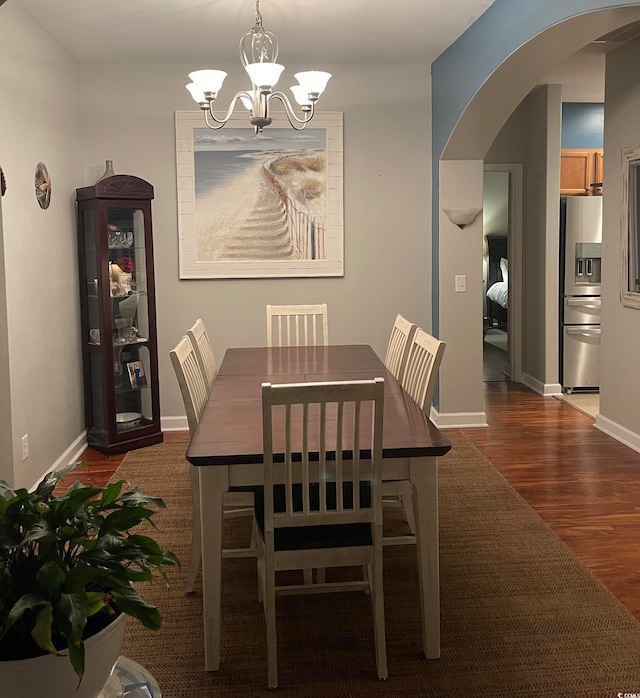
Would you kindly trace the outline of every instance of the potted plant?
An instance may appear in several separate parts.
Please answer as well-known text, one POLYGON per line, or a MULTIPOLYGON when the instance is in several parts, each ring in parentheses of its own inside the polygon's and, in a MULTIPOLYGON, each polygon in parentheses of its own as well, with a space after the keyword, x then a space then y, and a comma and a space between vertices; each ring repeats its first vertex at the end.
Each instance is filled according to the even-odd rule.
POLYGON ((164 504, 161 499, 144 495, 136 489, 124 491, 125 481, 114 482, 104 487, 87 486, 77 481, 63 494, 54 493, 57 484, 77 463, 47 475, 33 491, 12 489, 0 480, 0 685, 12 696, 72 696, 92 698, 99 695, 118 657, 127 615, 137 618, 147 627, 158 630, 162 622, 159 611, 143 599, 133 586, 134 582, 151 580, 157 574, 166 582, 165 566, 179 564, 177 557, 140 532, 141 524, 153 524, 152 517, 164 504), (57 686, 62 677, 46 679, 45 688, 25 687, 25 683, 45 672, 44 661, 74 683, 72 689, 57 686), (87 647, 106 643, 111 645, 115 656, 95 660, 85 651, 87 647), (17 680, 20 685, 10 689, 7 682, 17 680), (25 660, 37 663, 32 668, 25 660))

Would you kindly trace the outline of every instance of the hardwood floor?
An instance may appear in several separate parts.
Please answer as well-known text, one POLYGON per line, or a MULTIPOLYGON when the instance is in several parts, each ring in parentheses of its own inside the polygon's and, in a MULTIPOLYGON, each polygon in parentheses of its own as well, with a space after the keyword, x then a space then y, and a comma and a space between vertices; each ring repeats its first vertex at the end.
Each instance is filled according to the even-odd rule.
MULTIPOLYGON (((480 451, 593 573, 636 617, 640 620, 640 454, 614 440, 595 428, 593 419, 561 401, 551 397, 543 398, 522 385, 503 382, 485 383, 485 407, 490 427, 462 430, 480 451)), ((106 457, 92 449, 87 449, 82 457, 90 465, 85 472, 74 471, 83 481, 98 485, 105 484, 124 456, 106 457)), ((188 441, 188 432, 165 433, 165 441, 188 441)))
POLYGON ((485 407, 490 428, 462 430, 482 453, 592 572, 636 617, 640 620, 640 454, 614 440, 595 428, 593 419, 560 400, 541 397, 518 383, 485 383, 485 407))
MULTIPOLYGON (((79 458, 87 464, 86 468, 80 467, 73 470, 58 483, 57 489, 68 487, 72 482, 79 480, 87 485, 92 485, 101 487, 106 485, 126 454, 107 456, 92 448, 86 448, 79 458)), ((174 441, 185 441, 185 447, 189 439, 189 431, 181 432, 164 432, 164 442, 174 441)))

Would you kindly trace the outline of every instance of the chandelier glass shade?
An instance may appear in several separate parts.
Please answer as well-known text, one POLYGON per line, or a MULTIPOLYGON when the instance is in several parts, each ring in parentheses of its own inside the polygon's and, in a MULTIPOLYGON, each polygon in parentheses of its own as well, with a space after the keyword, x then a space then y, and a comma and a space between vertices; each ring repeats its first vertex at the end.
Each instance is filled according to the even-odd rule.
POLYGON ((297 115, 291 103, 285 94, 274 89, 285 67, 277 63, 278 41, 275 35, 262 27, 262 17, 259 10, 259 0, 256 0, 256 25, 244 34, 240 42, 240 59, 252 83, 252 89, 236 93, 224 117, 214 115, 213 106, 227 73, 220 70, 200 70, 189 73, 191 82, 185 86, 203 111, 206 125, 213 129, 222 128, 230 118, 239 100, 250 113, 249 120, 257 133, 273 122, 269 112, 270 100, 275 99, 281 102, 290 125, 297 130, 302 130, 313 117, 316 104, 332 75, 328 72, 311 70, 294 74, 298 84, 290 88, 301 113, 297 115))

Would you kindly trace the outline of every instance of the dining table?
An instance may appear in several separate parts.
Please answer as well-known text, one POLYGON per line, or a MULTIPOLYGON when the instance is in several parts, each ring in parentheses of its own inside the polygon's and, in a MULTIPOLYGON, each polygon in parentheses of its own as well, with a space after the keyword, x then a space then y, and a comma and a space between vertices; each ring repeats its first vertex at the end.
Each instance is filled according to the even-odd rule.
POLYGON ((412 487, 424 653, 427 658, 438 658, 440 654, 439 539, 438 524, 438 458, 450 451, 451 443, 401 386, 369 345, 329 345, 300 347, 249 347, 228 349, 221 363, 208 400, 187 450, 186 459, 198 469, 200 489, 202 545, 202 578, 205 666, 206 671, 216 671, 220 668, 221 646, 221 594, 223 555, 222 534, 224 494, 232 488, 250 488, 263 485, 262 383, 300 383, 383 378, 385 383, 383 446, 383 481, 410 481, 412 487))

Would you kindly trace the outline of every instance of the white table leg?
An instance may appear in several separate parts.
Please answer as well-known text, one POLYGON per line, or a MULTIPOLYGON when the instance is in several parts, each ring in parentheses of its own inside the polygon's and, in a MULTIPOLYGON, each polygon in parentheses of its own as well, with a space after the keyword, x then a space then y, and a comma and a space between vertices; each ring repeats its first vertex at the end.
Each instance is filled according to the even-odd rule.
POLYGON ((221 623, 222 535, 223 513, 223 495, 228 489, 228 468, 224 466, 202 466, 198 468, 200 475, 200 497, 202 545, 202 573, 205 662, 205 671, 218 671, 220 666, 221 623))
POLYGON ((439 583, 439 532, 438 509, 438 463, 436 457, 410 458, 410 477, 413 487, 413 503, 416 522, 416 536, 421 604, 423 636, 423 648, 426 657, 436 659, 440 657, 440 606, 439 583))

